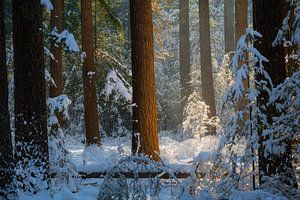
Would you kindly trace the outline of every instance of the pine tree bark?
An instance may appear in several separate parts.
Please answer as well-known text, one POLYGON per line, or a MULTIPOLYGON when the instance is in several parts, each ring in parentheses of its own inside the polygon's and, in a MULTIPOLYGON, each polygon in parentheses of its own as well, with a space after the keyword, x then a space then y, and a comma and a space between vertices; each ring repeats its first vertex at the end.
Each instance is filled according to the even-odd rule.
MULTIPOLYGON (((53 43, 50 48, 50 50, 53 55, 55 59, 51 59, 50 64, 50 73, 55 83, 55 86, 53 85, 50 86, 50 89, 49 94, 51 98, 56 97, 62 94, 63 92, 63 79, 62 58, 62 49, 61 45, 57 46, 53 43)), ((51 12, 50 23, 51 29, 52 31, 55 27, 58 33, 60 33, 63 31, 64 11, 64 0, 52 0, 53 8, 54 8, 51 12)))
MULTIPOLYGON (((237 44, 241 36, 245 34, 248 26, 248 0, 235 0, 235 46, 237 46, 237 44)), ((239 111, 245 111, 246 106, 248 103, 245 96, 237 103, 236 108, 239 111)), ((242 120, 239 120, 239 125, 242 126, 249 118, 250 117, 248 113, 244 112, 242 120)), ((248 78, 243 80, 243 85, 245 91, 249 88, 249 78, 247 77, 248 78)), ((238 63, 240 66, 244 64, 245 64, 245 60, 238 63)), ((247 57, 247 55, 244 56, 247 57)))
POLYGON ((48 180, 49 175, 48 154, 47 118, 46 103, 45 74, 44 51, 44 47, 42 27, 42 8, 40 0, 12 0, 13 14, 13 31, 14 53, 14 65, 15 69, 14 73, 15 95, 15 150, 16 152, 15 157, 18 170, 24 170, 25 175, 20 174, 16 178, 25 184, 21 187, 26 190, 37 190, 41 187, 38 182, 33 182, 31 177, 41 180, 48 180))
POLYGON ((156 89, 154 66, 154 50, 152 12, 151 0, 130 0, 130 10, 131 32, 132 65, 133 102, 133 124, 132 151, 134 154, 138 153, 142 153, 148 156, 158 162, 160 159, 158 155, 159 151, 158 137, 157 116, 156 89))
POLYGON ((245 34, 246 29, 248 25, 248 0, 235 0, 235 45, 236 45, 241 36, 245 34))
MULTIPOLYGON (((282 22, 285 17, 287 4, 285 0, 278 0, 275 5, 274 0, 253 0, 253 21, 254 29, 262 34, 263 38, 259 42, 255 42, 255 46, 262 55, 269 59, 269 62, 263 64, 269 74, 272 80, 274 87, 284 81, 286 77, 285 64, 285 55, 283 46, 280 45, 273 47, 272 44, 277 34, 278 29, 282 26, 282 22)), ((258 154, 259 158, 259 165, 260 183, 264 183, 266 181, 265 177, 271 177, 275 175, 280 176, 282 183, 295 187, 297 187, 294 171, 292 165, 292 148, 289 144, 289 138, 281 144, 288 144, 284 153, 279 155, 273 154, 266 156, 264 155, 265 149, 264 142, 269 139, 267 136, 263 136, 260 131, 260 145, 258 154)), ((273 117, 280 115, 273 106, 267 106, 264 113, 267 117, 268 123, 272 123, 273 117)), ((258 98, 258 105, 263 111, 268 101, 268 95, 263 91, 258 98)), ((262 79, 262 77, 257 76, 258 81, 262 79)))
POLYGON ((97 107, 96 93, 95 78, 96 68, 94 64, 93 29, 92 3, 92 0, 81 0, 81 11, 82 45, 82 49, 84 53, 85 51, 85 56, 83 64, 83 71, 84 99, 85 119, 86 141, 86 145, 100 144, 99 118, 98 116, 97 107))
POLYGON ((179 53, 180 59, 179 57, 180 65, 180 81, 181 103, 181 123, 183 119, 184 110, 191 92, 190 79, 190 70, 191 66, 190 61, 190 51, 189 30, 189 1, 185 0, 180 0, 179 3, 179 53))
POLYGON ((4 19, 5 21, 4 12, 4 0, 0 0, 0 89, 1 93, 0 98, 0 197, 6 198, 8 192, 9 185, 12 179, 13 159, 13 153, 11 133, 10 126, 10 121, 8 103, 9 105, 8 98, 8 82, 7 73, 6 58, 5 35, 5 30, 4 19))
MULTIPOLYGON (((209 117, 213 117, 216 116, 215 96, 214 91, 213 73, 212 66, 210 33, 209 10, 209 1, 207 0, 199 0, 199 12, 200 34, 200 54, 201 66, 202 92, 202 96, 204 101, 209 107, 209 117)), ((213 127, 209 127, 209 134, 215 134, 216 132, 215 128, 213 127)))
POLYGON ((224 29, 225 47, 225 54, 226 54, 235 50, 235 42, 234 37, 235 33, 234 24, 234 17, 235 19, 234 12, 235 5, 234 2, 236 1, 232 0, 224 0, 224 29))

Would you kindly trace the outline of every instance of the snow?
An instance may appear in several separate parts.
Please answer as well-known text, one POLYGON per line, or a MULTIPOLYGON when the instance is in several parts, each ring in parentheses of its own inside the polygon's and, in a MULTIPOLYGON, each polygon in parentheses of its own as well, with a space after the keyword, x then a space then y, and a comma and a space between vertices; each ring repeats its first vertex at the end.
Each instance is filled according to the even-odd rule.
MULTIPOLYGON (((109 169, 121 159, 131 154, 131 138, 103 138, 101 147, 93 146, 86 148, 83 143, 78 143, 75 139, 69 138, 66 144, 67 148, 71 153, 71 160, 77 167, 79 171, 90 172, 102 171, 103 172, 108 169, 109 169), (122 148, 122 152, 119 152, 119 148, 122 148), (122 146, 120 147, 120 143, 122 146)), ((172 137, 171 133, 167 132, 162 132, 160 138, 160 146, 161 156, 165 163, 175 168, 189 169, 192 164, 193 159, 202 151, 211 151, 217 147, 218 138, 211 136, 204 137, 196 140, 194 139, 189 139, 182 141, 177 140, 172 137)))
POLYGON ((49 11, 53 10, 53 6, 50 0, 41 0, 41 3, 44 7, 45 5, 46 10, 49 11))
POLYGON ((45 69, 45 77, 46 81, 50 83, 54 86, 57 87, 54 80, 51 75, 47 69, 45 69))
POLYGON ((107 97, 113 93, 115 90, 116 94, 115 98, 116 100, 120 97, 124 98, 127 101, 131 101, 132 99, 132 88, 128 86, 130 86, 130 84, 125 81, 118 72, 114 70, 110 70, 107 75, 106 80, 105 88, 103 92, 103 94, 107 97))
POLYGON ((60 33, 57 32, 57 28, 55 26, 50 34, 56 38, 56 44, 59 44, 64 43, 63 47, 64 46, 66 50, 74 52, 78 52, 80 51, 77 43, 74 37, 74 35, 67 30, 64 30, 60 33))
MULTIPOLYGON (((92 146, 85 148, 85 145, 81 142, 81 138, 75 138, 69 136, 66 140, 66 146, 70 154, 70 161, 76 165, 78 171, 87 172, 104 172, 114 167, 120 160, 129 161, 135 158, 129 157, 131 149, 131 137, 117 138, 103 138, 101 147, 97 146, 92 146)), ((173 170, 188 171, 192 169, 193 159, 197 157, 200 152, 205 151, 210 152, 217 146, 218 138, 213 136, 209 136, 196 139, 188 139, 181 141, 175 137, 179 136, 171 132, 160 132, 160 146, 163 163, 150 169, 163 169, 168 172, 172 173, 173 170)), ((57 189, 46 191, 41 191, 34 195, 26 193, 19 193, 19 199, 26 200, 41 200, 48 199, 61 200, 76 199, 78 200, 85 199, 83 200, 96 199, 99 192, 100 186, 104 179, 87 179, 85 180, 81 180, 78 192, 74 193, 67 187, 65 186, 58 190, 57 189)), ((160 183, 161 187, 163 188, 159 199, 172 199, 172 192, 170 191, 169 182, 166 180, 160 183)), ((137 166, 130 164, 126 167, 132 168, 136 168, 137 166)), ((143 180, 143 184, 149 184, 147 180, 143 180)), ((150 166, 143 167, 143 170, 147 170, 150 166)))
POLYGON ((254 190, 256 191, 244 192, 240 192, 242 191, 235 192, 230 196, 229 200, 288 200, 287 198, 274 195, 264 191, 260 190, 254 190))

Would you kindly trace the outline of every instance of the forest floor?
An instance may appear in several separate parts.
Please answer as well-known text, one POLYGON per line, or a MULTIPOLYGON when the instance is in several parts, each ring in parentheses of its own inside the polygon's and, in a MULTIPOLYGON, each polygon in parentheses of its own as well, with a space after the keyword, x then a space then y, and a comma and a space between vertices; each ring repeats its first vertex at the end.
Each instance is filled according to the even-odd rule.
MULTIPOLYGON (((92 147, 86 148, 82 142, 82 138, 68 137, 66 141, 66 146, 70 154, 70 160, 74 165, 75 169, 79 172, 91 173, 94 172, 105 172, 110 170, 123 160, 130 157, 131 153, 131 137, 111 138, 103 138, 101 147, 92 147)), ((179 134, 167 132, 162 132, 160 135, 160 153, 165 170, 191 172, 195 159, 214 151, 217 147, 219 138, 212 136, 208 136, 201 138, 186 139, 178 138, 179 134)), ((97 199, 99 192, 104 185, 105 178, 92 178, 82 179, 73 180, 76 184, 76 191, 70 189, 71 187, 60 183, 47 191, 42 191, 34 195, 23 193, 19 194, 19 199, 24 200, 72 200, 93 200, 97 199)), ((158 183, 159 187, 158 199, 166 200, 171 199, 176 199, 178 193, 182 192, 179 186, 171 180, 165 180, 161 179, 158 183)), ((233 194, 230 200, 247 199, 264 199, 285 200, 286 198, 273 195, 261 190, 257 190, 246 192, 238 192, 233 194)), ((142 187, 146 188, 147 192, 146 199, 152 200, 153 192, 151 188, 153 185, 153 179, 138 179, 142 187)), ((126 179, 129 185, 134 183, 134 179, 126 179)), ((180 184, 185 185, 186 179, 181 179, 180 184)), ((111 186, 113 190, 118 190, 113 183, 111 186)), ((129 196, 134 196, 133 191, 129 191, 129 196)))
MULTIPOLYGON (((131 153, 131 137, 115 138, 103 138, 101 147, 93 147, 85 148, 81 138, 68 137, 66 141, 66 146, 70 154, 70 161, 75 165, 78 172, 83 172, 87 173, 96 172, 104 172, 111 169, 114 166, 122 159, 128 157, 131 153)), ((163 163, 171 170, 189 172, 192 168, 194 158, 197 157, 200 152, 212 152, 216 147, 219 139, 213 136, 208 136, 201 138, 186 139, 178 138, 178 134, 167 132, 162 132, 160 135, 160 153, 163 163)), ((20 194, 20 199, 25 200, 38 200, 51 199, 58 200, 62 199, 67 200, 78 200, 82 199, 89 200, 95 200, 98 195, 100 187, 103 182, 104 178, 91 178, 79 180, 79 187, 77 192, 73 193, 68 187, 64 186, 58 190, 50 191, 43 191, 33 196, 29 194, 20 194)), ((167 180, 160 182, 163 192, 160 192, 159 199, 173 199, 172 196, 174 192, 169 189, 172 187, 166 187, 170 184, 167 180), (164 185, 166 186, 164 190, 164 185)))
MULTIPOLYGON (((67 148, 70 152, 71 162, 75 164, 78 171, 85 172, 103 172, 109 169, 123 158, 131 155, 131 137, 124 137, 122 138, 103 138, 101 147, 93 147, 85 148, 84 144, 77 141, 81 140, 69 138, 66 144, 67 148)), ((160 142, 160 154, 164 164, 180 170, 189 170, 189 166, 191 166, 194 159, 199 153, 211 151, 215 150, 219 139, 213 136, 208 136, 201 138, 192 138, 184 140, 178 139, 178 135, 168 132, 164 132, 160 134, 159 144, 160 142)))

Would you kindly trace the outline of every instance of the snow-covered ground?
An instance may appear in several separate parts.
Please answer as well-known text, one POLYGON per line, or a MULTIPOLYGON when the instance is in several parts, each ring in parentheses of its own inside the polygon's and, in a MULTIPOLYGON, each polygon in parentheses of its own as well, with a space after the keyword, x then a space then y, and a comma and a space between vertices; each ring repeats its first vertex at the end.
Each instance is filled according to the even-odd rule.
MULTIPOLYGON (((83 143, 77 142, 80 140, 69 138, 66 145, 68 149, 71 153, 71 160, 77 167, 78 171, 85 172, 104 172, 109 169, 114 165, 121 159, 131 154, 131 138, 103 138, 101 147, 90 147, 86 150, 83 143)), ((161 133, 160 136, 160 151, 163 162, 169 166, 176 167, 176 169, 186 170, 191 166, 193 159, 201 152, 214 150, 216 147, 218 139, 215 137, 209 136, 201 138, 193 139, 188 139, 181 141, 175 139, 176 135, 172 135, 169 133, 161 133)))
MULTIPOLYGON (((112 168, 121 160, 129 156, 131 147, 131 141, 130 137, 118 138, 103 138, 101 147, 89 147, 87 150, 79 137, 77 139, 69 137, 66 142, 66 146, 70 153, 70 160, 76 167, 79 172, 104 172, 112 168)), ((211 136, 201 138, 180 140, 175 138, 179 136, 178 135, 165 132, 160 134, 160 145, 161 157, 164 164, 169 169, 183 171, 188 171, 192 169, 192 164, 195 158, 199 159, 202 155, 213 151, 217 146, 218 142, 218 138, 211 136)), ((34 195, 23 193, 19 194, 19 199, 24 200, 95 200, 97 199, 100 190, 104 183, 105 178, 92 178, 79 180, 79 187, 77 192, 72 192, 68 186, 59 186, 60 189, 55 189, 55 187, 47 191, 42 191, 34 195)), ((259 199, 286 200, 286 198, 273 195, 267 192, 260 190, 256 190, 256 191, 244 192, 237 191, 232 193, 230 200, 254 200, 259 199)), ((173 182, 169 180, 161 180, 158 182, 160 190, 157 198, 162 200, 177 199, 177 193, 183 190, 173 182)), ((154 182, 150 183, 151 180, 144 179, 140 182, 144 188, 147 188, 147 194, 144 199, 151 200, 150 195, 153 189, 149 188, 154 182)), ((213 199, 204 192, 201 195, 200 199, 213 199)), ((133 191, 128 190, 130 197, 134 196, 133 191)), ((185 185, 186 180, 182 179, 180 184, 185 185)), ((128 179, 130 185, 133 179, 128 179)), ((187 195, 184 199, 189 199, 187 195)))
MULTIPOLYGON (((66 146, 70 153, 70 160, 76 167, 79 172, 104 172, 108 170, 118 163, 119 160, 123 159, 131 154, 131 141, 130 137, 118 138, 103 138, 101 147, 90 147, 86 149, 80 139, 68 137, 66 141, 66 146)), ((181 141, 177 140, 178 135, 172 133, 164 132, 160 134, 160 145, 161 157, 165 165, 175 170, 186 171, 190 170, 193 160, 200 152, 207 151, 212 151, 216 146, 218 139, 215 137, 210 136, 202 138, 192 139, 188 139, 181 141)), ((27 194, 20 194, 20 199, 25 200, 43 200, 47 199, 62 200, 82 200, 80 199, 89 200, 93 200, 97 199, 101 183, 103 182, 103 179, 87 179, 80 181, 78 192, 72 193, 69 188, 65 187, 59 191, 42 191, 35 195, 27 194)), ((160 199, 172 199, 172 195, 170 190, 166 189, 167 191, 160 194, 160 199)), ((164 183, 161 184, 163 188, 164 183)), ((167 181, 164 182, 168 185, 167 181)))

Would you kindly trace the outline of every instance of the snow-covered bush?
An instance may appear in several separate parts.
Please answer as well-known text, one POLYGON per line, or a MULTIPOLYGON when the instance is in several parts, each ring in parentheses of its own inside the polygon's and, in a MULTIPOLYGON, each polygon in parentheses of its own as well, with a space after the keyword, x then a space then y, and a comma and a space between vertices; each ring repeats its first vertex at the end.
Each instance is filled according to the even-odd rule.
MULTIPOLYGON (((235 191, 244 190, 248 190, 256 187, 257 168, 257 157, 258 151, 268 157, 285 154, 287 149, 299 134, 299 112, 299 100, 298 95, 299 89, 298 72, 274 89, 272 81, 268 74, 264 69, 263 62, 269 61, 257 51, 252 45, 253 41, 262 36, 257 32, 247 29, 246 34, 241 37, 238 43, 236 51, 231 63, 231 69, 234 79, 227 92, 225 93, 223 102, 234 109, 234 112, 226 126, 224 127, 223 138, 220 142, 220 152, 225 155, 223 161, 228 164, 231 168, 229 175, 218 184, 219 193, 225 195, 222 197, 229 198, 235 191), (263 92, 268 96, 269 101, 265 107, 258 107, 256 104, 258 95, 263 92), (266 114, 267 107, 273 106, 280 115, 272 118, 273 123, 268 122, 266 114), (250 80, 248 88, 245 88, 243 81, 252 75, 263 77, 263 79, 258 79, 250 80), (242 98, 246 99, 245 109, 238 109, 234 107, 242 98), (259 144, 259 134, 266 138, 263 144, 259 144), (262 149, 258 149, 260 145, 264 145, 262 149), (227 186, 231 184, 230 189, 227 186), (247 118, 244 117, 247 113, 247 118)), ((297 192, 287 187, 284 182, 290 180, 283 179, 279 174, 273 177, 264 177, 264 184, 259 187, 267 189, 274 194, 280 194, 292 198, 297 196, 297 192)), ((293 174, 286 170, 285 174, 293 174)))
POLYGON ((119 160, 117 164, 113 166, 108 170, 104 181, 100 187, 100 190, 98 196, 98 200, 107 199, 171 199, 187 199, 188 196, 192 197, 192 195, 188 195, 190 191, 189 188, 185 188, 186 184, 177 179, 175 175, 176 171, 167 165, 162 162, 155 162, 147 157, 141 156, 128 156, 130 157, 125 157, 119 160), (168 180, 164 180, 162 176, 167 176, 170 178, 168 180), (125 178, 126 174, 129 177, 125 178))
POLYGON ((209 109, 207 105, 202 100, 199 94, 195 92, 189 96, 186 107, 185 108, 184 115, 184 119, 182 124, 183 134, 188 137, 193 137, 197 138, 203 136, 207 133, 208 129, 208 127, 215 126, 217 125, 217 121, 218 121, 216 117, 212 118, 209 117, 209 109))
POLYGON ((102 128, 106 135, 115 137, 120 136, 126 136, 131 128, 131 124, 129 119, 131 118, 132 91, 131 85, 128 83, 118 71, 118 70, 113 69, 108 71, 105 81, 104 89, 102 90, 101 95, 102 102, 101 109, 101 115, 100 119, 102 123, 102 128))
POLYGON ((55 177, 52 177, 52 185, 56 188, 60 190, 66 185, 69 186, 72 191, 76 191, 77 189, 76 180, 73 179, 78 176, 75 165, 70 161, 69 157, 69 153, 65 146, 65 141, 66 137, 64 132, 61 127, 61 123, 69 118, 68 111, 71 101, 66 95, 62 95, 52 98, 47 98, 48 116, 48 123, 49 141, 48 139, 49 151, 50 173, 55 175, 55 177))
POLYGON ((255 169, 256 153, 258 149, 258 134, 257 132, 259 123, 265 123, 266 121, 266 117, 256 105, 256 99, 262 90, 263 91, 270 95, 271 93, 267 86, 272 86, 272 82, 268 74, 264 69, 263 62, 268 62, 268 60, 257 51, 253 46, 253 41, 262 37, 259 33, 250 29, 246 29, 246 34, 242 36, 238 42, 236 51, 232 58, 230 66, 233 80, 224 96, 222 106, 223 109, 230 109, 232 113, 223 128, 222 135, 217 152, 215 154, 216 156, 211 158, 214 162, 218 161, 220 167, 215 171, 220 172, 225 171, 224 175, 217 184, 214 191, 223 198, 228 198, 234 190, 247 190, 251 189, 251 180, 255 174, 255 169), (244 87, 244 82, 254 73, 265 78, 263 81, 254 80, 250 80, 248 89, 244 87), (245 99, 245 107, 242 109, 235 107, 242 99, 245 99), (245 118, 245 114, 250 117, 245 118))

